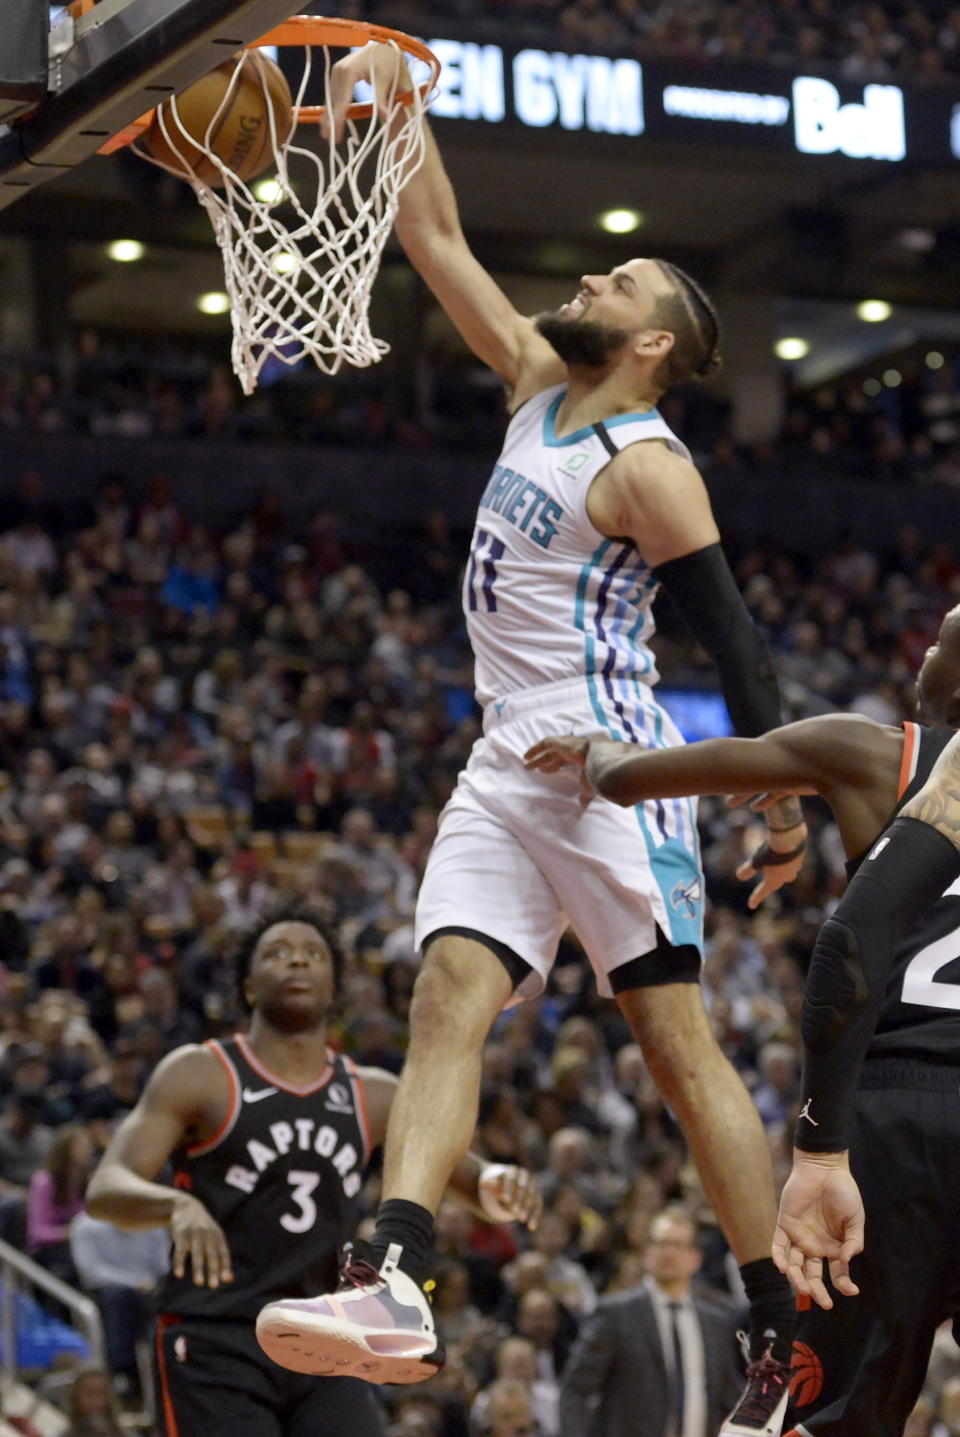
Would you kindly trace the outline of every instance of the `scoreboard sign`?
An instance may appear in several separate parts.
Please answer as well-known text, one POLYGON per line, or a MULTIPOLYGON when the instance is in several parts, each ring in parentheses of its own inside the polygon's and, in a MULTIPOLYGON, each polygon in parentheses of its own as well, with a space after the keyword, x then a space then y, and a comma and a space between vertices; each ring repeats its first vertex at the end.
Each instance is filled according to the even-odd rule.
POLYGON ((954 165, 960 158, 960 88, 940 85, 930 91, 885 82, 862 85, 811 75, 751 67, 711 65, 709 69, 671 62, 501 46, 442 38, 427 40, 443 65, 431 114, 437 118, 534 129, 557 129, 641 139, 744 146, 803 156, 828 156, 881 164, 954 165))

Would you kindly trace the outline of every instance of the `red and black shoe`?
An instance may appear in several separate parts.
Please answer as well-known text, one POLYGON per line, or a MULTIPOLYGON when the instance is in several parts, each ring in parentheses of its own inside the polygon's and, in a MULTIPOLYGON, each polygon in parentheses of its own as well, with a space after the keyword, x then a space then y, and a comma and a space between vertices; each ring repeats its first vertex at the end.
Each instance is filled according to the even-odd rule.
MULTIPOLYGON (((788 1400, 791 1371, 789 1364, 780 1363, 773 1356, 773 1332, 764 1332, 764 1338, 769 1343, 759 1357, 748 1361, 746 1386, 740 1401, 721 1427, 719 1437, 781 1437, 788 1400)), ((741 1334, 741 1340, 746 1345, 746 1338, 741 1334)))
POLYGON ((266 1306, 258 1317, 256 1331, 259 1344, 276 1364, 295 1372, 326 1376, 352 1376, 374 1383, 411 1384, 427 1379, 442 1367, 446 1356, 438 1340, 428 1298, 419 1285, 396 1265, 403 1248, 393 1243, 378 1270, 368 1244, 360 1242, 347 1249, 337 1293, 306 1299, 281 1299, 266 1306))

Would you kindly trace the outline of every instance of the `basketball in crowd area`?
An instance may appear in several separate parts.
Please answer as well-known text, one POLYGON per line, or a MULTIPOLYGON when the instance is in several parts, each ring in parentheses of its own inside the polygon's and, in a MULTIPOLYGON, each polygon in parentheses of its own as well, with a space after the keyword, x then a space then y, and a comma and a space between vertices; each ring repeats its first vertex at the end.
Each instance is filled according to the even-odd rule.
POLYGON ((272 109, 277 145, 287 141, 293 125, 293 109, 290 88, 277 63, 256 49, 232 57, 174 98, 163 103, 141 142, 152 157, 187 178, 195 178, 212 187, 223 187, 223 175, 215 162, 203 153, 206 146, 237 176, 244 181, 255 178, 275 162, 270 119, 272 109), (229 88, 239 65, 243 71, 229 88))

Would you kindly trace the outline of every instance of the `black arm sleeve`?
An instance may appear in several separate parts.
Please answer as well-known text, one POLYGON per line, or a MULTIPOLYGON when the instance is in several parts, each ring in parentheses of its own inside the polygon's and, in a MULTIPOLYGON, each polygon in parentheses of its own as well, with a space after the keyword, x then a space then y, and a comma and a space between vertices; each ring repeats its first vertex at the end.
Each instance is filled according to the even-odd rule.
POLYGON ((767 643, 751 618, 736 584, 719 542, 656 567, 653 571, 669 594, 690 630, 715 663, 730 716, 737 736, 755 737, 781 725, 779 690, 767 643))
POLYGON ((801 1016, 804 1057, 802 1104, 795 1135, 796 1147, 809 1152, 838 1152, 848 1149, 855 1098, 861 1067, 877 1025, 893 970, 896 947, 912 923, 938 899, 960 873, 960 851, 938 830, 919 820, 900 817, 891 824, 852 879, 835 912, 821 928, 810 964, 801 1016))

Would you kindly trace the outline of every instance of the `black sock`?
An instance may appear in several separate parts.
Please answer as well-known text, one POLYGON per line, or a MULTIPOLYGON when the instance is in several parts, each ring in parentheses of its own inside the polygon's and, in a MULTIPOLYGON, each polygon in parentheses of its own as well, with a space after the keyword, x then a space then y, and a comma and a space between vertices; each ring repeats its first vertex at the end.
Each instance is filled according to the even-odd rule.
POLYGON ((793 1337, 796 1324, 795 1300, 788 1280, 774 1265, 772 1258, 766 1257, 744 1264, 739 1269, 750 1306, 750 1359, 760 1358, 770 1344, 769 1332, 774 1334, 772 1355, 777 1361, 790 1365, 793 1337))
POLYGON ((422 1286, 425 1280, 433 1241, 434 1218, 428 1210, 418 1204, 402 1199, 391 1199, 382 1203, 378 1213, 375 1233, 370 1242, 378 1268, 383 1261, 391 1244, 401 1244, 402 1252, 397 1265, 401 1270, 422 1286))

